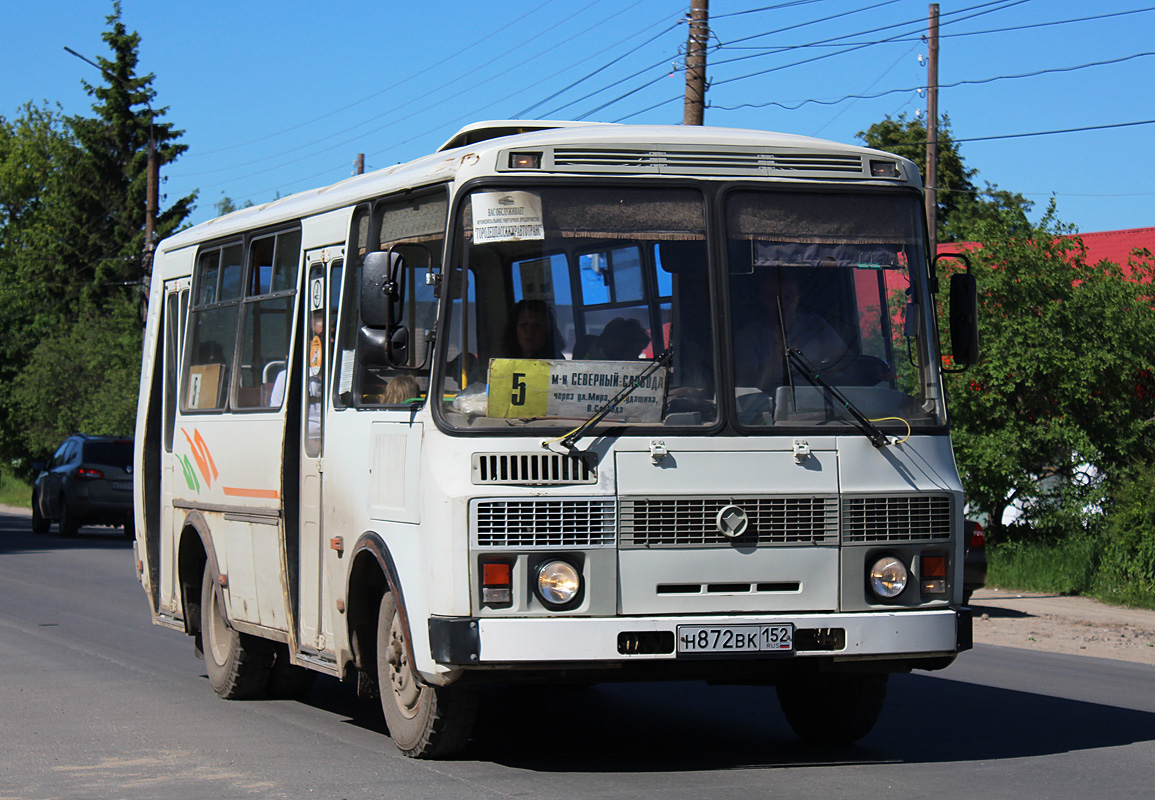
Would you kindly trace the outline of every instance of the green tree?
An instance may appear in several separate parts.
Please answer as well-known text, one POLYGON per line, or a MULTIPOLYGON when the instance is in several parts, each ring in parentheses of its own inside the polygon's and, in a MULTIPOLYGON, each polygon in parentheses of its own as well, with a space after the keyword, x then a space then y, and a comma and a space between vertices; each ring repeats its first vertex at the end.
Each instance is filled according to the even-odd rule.
POLYGON ((1062 531, 1087 522, 1081 510, 1090 502, 1109 500, 1110 491, 1136 467, 1155 457, 1155 439, 1151 419, 1155 411, 1155 267, 1149 253, 1132 258, 1130 280, 1119 265, 1108 262, 1089 263, 1081 240, 1055 219, 1053 202, 1041 222, 1024 238, 1015 219, 983 219, 974 224, 980 246, 969 254, 978 279, 983 362, 964 373, 947 381, 956 453, 970 502, 989 514, 993 535, 1000 536, 1003 512, 1012 500, 1036 500, 1026 513, 1029 525, 1062 531))
MULTIPOLYGON (((157 95, 152 86, 154 74, 137 75, 140 34, 128 32, 122 22, 120 2, 116 0, 102 39, 110 47, 112 58, 96 57, 105 82, 97 85, 82 81, 87 93, 97 99, 92 107, 95 117, 73 117, 68 121, 77 140, 87 157, 74 202, 87 229, 78 233, 78 243, 92 276, 84 288, 102 298, 116 292, 117 285, 141 281, 147 194, 147 169, 150 132, 162 164, 171 163, 188 148, 177 141, 184 133, 162 120, 169 108, 151 106, 157 95)), ((190 214, 196 193, 180 198, 158 214, 155 231, 160 239, 177 229, 190 214)))
MULTIPOLYGON (((981 223, 996 221, 1005 228, 1009 227, 1021 235, 1028 235, 1031 229, 1027 214, 1034 205, 1021 195, 999 189, 997 185, 986 183, 984 190, 974 184, 979 171, 966 165, 952 134, 949 117, 944 115, 938 123, 937 212, 937 241, 942 242, 975 241, 981 223)), ((887 117, 857 135, 867 146, 896 154, 914 161, 922 175, 926 175, 926 150, 927 130, 923 120, 901 114, 896 118, 887 117)))
POLYGON ((136 388, 139 380, 141 334, 135 301, 123 297, 109 302, 99 314, 88 310, 76 324, 67 326, 40 342, 32 351, 27 364, 14 381, 9 394, 10 405, 22 421, 22 443, 24 450, 32 456, 50 454, 68 432, 81 431, 96 435, 131 435, 134 429, 136 388))
MULTIPOLYGON (((130 430, 137 391, 135 372, 140 359, 139 287, 144 274, 143 254, 149 131, 151 126, 164 163, 170 163, 187 148, 178 142, 181 133, 162 120, 167 109, 154 107, 153 75, 137 76, 139 36, 124 29, 119 2, 114 4, 104 36, 112 57, 97 59, 106 84, 84 86, 96 99, 93 117, 64 117, 56 110, 27 103, 12 120, 0 118, 0 457, 29 459, 75 429, 124 433, 130 430)), ((196 195, 188 195, 161 211, 155 228, 161 237, 183 225, 196 195)))

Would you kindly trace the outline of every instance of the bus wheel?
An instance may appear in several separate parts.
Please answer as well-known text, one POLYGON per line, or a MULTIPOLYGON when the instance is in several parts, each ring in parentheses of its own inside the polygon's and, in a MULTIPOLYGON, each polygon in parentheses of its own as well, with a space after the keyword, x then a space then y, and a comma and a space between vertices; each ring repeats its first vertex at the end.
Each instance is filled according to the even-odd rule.
POLYGON ((267 692, 270 697, 281 699, 299 699, 308 693, 314 683, 317 673, 311 670, 292 664, 290 658, 288 646, 282 643, 275 643, 274 648, 274 660, 268 677, 267 692))
POLYGON ((790 726, 799 737, 809 743, 825 745, 849 744, 860 739, 870 732, 879 717, 885 698, 888 674, 815 673, 799 675, 782 681, 776 687, 779 702, 790 726))
POLYGON ((273 661, 273 646, 269 641, 235 631, 228 626, 219 592, 215 591, 211 570, 206 566, 202 582, 201 599, 201 632, 205 664, 209 680, 214 690, 221 698, 230 700, 250 698, 258 695, 265 689, 273 661))
POLYGON ((392 594, 387 592, 382 599, 379 612, 377 635, 377 671, 383 713, 394 744, 407 756, 418 758, 438 758, 448 756, 460 750, 467 744, 477 712, 478 696, 475 688, 458 686, 436 687, 423 682, 410 663, 405 631, 392 594))

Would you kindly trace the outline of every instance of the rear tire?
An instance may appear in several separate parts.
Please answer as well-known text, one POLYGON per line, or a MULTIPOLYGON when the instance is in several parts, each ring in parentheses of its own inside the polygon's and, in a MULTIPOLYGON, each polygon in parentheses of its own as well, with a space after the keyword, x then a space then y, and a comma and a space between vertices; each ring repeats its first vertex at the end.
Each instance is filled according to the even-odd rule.
POLYGON ((410 663, 405 630, 392 594, 387 592, 381 601, 378 618, 377 643, 377 670, 382 708, 392 739, 399 750, 407 756, 417 758, 442 758, 460 751, 468 742, 477 713, 478 695, 475 688, 458 686, 436 687, 423 682, 410 663))
POLYGON ((80 527, 80 522, 76 517, 75 513, 70 510, 64 497, 62 496, 59 501, 60 505, 60 515, 58 523, 60 534, 65 537, 73 537, 77 535, 80 527))
POLYGON ((42 516, 39 506, 39 498, 37 492, 32 495, 32 509, 31 526, 34 534, 42 535, 49 533, 50 521, 42 516))
POLYGON ((823 745, 846 745, 861 739, 873 729, 883 707, 889 674, 820 673, 814 672, 796 676, 780 682, 776 688, 780 704, 788 722, 797 736, 809 743, 823 745))
POLYGON ((216 590, 210 568, 206 566, 202 580, 201 601, 201 633, 206 669, 210 683, 219 697, 230 700, 246 699, 260 695, 267 685, 274 655, 272 642, 233 630, 228 626, 220 593, 216 590))

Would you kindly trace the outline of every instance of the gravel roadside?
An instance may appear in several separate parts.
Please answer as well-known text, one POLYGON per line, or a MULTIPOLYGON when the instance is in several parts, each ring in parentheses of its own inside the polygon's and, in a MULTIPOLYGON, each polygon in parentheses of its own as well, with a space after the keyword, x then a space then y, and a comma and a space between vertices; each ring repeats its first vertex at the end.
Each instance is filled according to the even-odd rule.
POLYGON ((974 617, 974 643, 1014 647, 1041 651, 1116 659, 1155 666, 1155 610, 1134 609, 1109 605, 1089 598, 1064 596, 994 589, 983 589, 975 592, 971 601, 974 617))

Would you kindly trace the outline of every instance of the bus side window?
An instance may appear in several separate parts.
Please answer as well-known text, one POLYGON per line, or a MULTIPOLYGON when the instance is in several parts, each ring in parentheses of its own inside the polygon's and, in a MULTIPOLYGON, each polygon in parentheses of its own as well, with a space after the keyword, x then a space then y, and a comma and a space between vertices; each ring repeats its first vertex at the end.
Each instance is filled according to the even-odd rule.
POLYGON ((243 261, 243 245, 239 242, 204 250, 199 254, 194 277, 194 305, 191 311, 191 334, 185 351, 188 369, 184 370, 184 385, 182 389, 182 410, 202 411, 209 410, 223 410, 227 407, 228 383, 235 349, 236 325, 240 302, 240 284, 239 275, 243 261))
POLYGON ((236 368, 237 383, 235 405, 241 409, 266 409, 279 408, 284 394, 284 371, 289 351, 293 305, 301 253, 301 234, 298 229, 252 240, 249 249, 249 264, 241 325, 240 358, 236 368))

